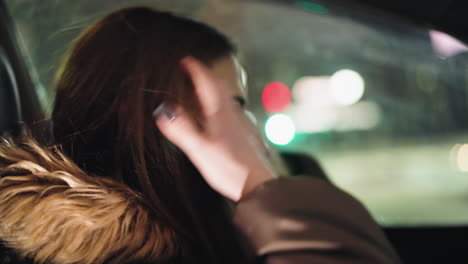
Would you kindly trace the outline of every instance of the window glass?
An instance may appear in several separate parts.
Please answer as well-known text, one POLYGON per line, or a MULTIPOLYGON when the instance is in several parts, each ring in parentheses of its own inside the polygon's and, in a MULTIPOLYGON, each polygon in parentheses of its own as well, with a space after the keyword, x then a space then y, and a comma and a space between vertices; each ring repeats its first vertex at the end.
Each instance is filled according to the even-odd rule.
POLYGON ((241 59, 249 75, 250 106, 266 136, 278 150, 302 152, 312 156, 319 161, 333 182, 361 200, 382 225, 396 226, 425 225, 456 225, 468 223, 468 129, 467 49, 464 44, 441 32, 418 27, 372 10, 334 6, 332 0, 323 5, 308 1, 289 1, 285 4, 279 4, 275 1, 194 1, 154 0, 140 1, 92 0, 70 1, 43 0, 33 4, 31 0, 6 0, 14 20, 24 57, 29 62, 31 74, 36 78, 37 90, 45 109, 50 109, 53 96, 52 80, 62 55, 73 40, 85 26, 113 10, 130 5, 146 5, 169 10, 210 23, 230 36, 239 47, 241 59))

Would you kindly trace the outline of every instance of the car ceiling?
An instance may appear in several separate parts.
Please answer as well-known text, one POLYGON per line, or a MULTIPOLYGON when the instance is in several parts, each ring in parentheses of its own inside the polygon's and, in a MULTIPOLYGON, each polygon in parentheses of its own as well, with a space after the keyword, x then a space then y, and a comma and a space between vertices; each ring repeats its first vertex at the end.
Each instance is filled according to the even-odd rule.
MULTIPOLYGON (((468 14, 468 1, 464 0, 394 0, 390 1, 374 0, 354 0, 354 3, 363 5, 382 10, 404 18, 417 24, 435 28, 448 33, 464 41, 468 41, 468 19, 465 18, 468 14)), ((343 2, 350 2, 348 1, 340 1, 343 2)))
MULTIPOLYGON (((373 0, 337 0, 333 1, 325 0, 306 0, 314 3, 326 6, 331 5, 341 7, 341 14, 345 14, 351 11, 355 11, 349 8, 355 7, 355 9, 363 9, 367 12, 372 12, 372 10, 380 11, 375 14, 386 13, 400 18, 404 21, 408 21, 424 27, 436 29, 447 33, 465 42, 468 42, 468 19, 465 18, 468 14, 468 1, 464 0, 373 0)), ((266 1, 289 3, 294 3, 300 0, 268 0, 266 1)))

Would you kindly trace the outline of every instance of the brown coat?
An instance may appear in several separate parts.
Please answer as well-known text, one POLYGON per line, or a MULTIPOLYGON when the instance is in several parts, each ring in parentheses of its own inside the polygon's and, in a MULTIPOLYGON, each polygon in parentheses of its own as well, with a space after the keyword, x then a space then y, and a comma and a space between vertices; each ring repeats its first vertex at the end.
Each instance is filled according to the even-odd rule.
POLYGON ((262 260, 261 263, 274 264, 337 263, 380 263, 384 264, 402 263, 382 231, 363 206, 354 198, 330 184, 322 180, 308 177, 295 177, 293 178, 282 178, 268 182, 259 187, 241 201, 237 206, 235 217, 235 222, 262 260))

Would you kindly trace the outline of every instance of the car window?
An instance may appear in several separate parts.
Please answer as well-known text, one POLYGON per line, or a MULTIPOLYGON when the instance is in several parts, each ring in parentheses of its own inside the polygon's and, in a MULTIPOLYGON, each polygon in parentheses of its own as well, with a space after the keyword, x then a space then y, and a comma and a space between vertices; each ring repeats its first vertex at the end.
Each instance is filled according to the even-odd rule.
POLYGON ((440 31, 418 27, 397 18, 369 9, 349 8, 330 1, 325 5, 310 1, 227 1, 205 0, 168 1, 91 0, 69 1, 42 0, 33 4, 31 0, 7 0, 6 3, 15 22, 17 34, 25 58, 36 81, 37 91, 45 110, 50 110, 53 96, 53 76, 66 49, 84 27, 106 13, 125 6, 144 5, 166 9, 210 23, 230 36, 239 47, 241 59, 248 73, 250 107, 269 141, 280 151, 293 151, 308 154, 318 160, 333 182, 361 200, 380 224, 388 226, 457 225, 468 223, 468 129, 467 48, 463 43, 440 31))

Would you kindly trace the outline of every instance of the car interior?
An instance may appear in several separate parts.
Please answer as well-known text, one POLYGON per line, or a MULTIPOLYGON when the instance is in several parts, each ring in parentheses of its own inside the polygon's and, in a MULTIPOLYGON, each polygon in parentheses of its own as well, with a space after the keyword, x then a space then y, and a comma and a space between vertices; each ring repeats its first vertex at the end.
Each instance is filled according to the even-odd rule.
POLYGON ((239 57, 248 74, 249 109, 254 115, 259 128, 277 152, 282 153, 291 174, 315 174, 328 179, 360 200, 381 226, 405 263, 463 263, 468 260, 466 242, 468 235, 468 101, 468 38, 462 11, 464 1, 395 1, 391 4, 380 1, 262 0, 255 1, 205 0, 140 0, 64 1, 0 0, 0 132, 3 137, 20 135, 26 125, 36 137, 45 137, 53 100, 53 76, 65 51, 84 27, 110 11, 130 5, 153 6, 200 20, 214 26, 229 36, 239 47, 239 57))
POLYGON ((21 118, 20 113, 20 109, 18 93, 18 89, 16 83, 15 76, 12 69, 8 59, 4 51, 0 49, 0 100, 1 100, 0 104, 1 108, 0 115, 0 129, 3 135, 7 135, 13 133, 17 130, 16 126, 17 127, 21 118))

